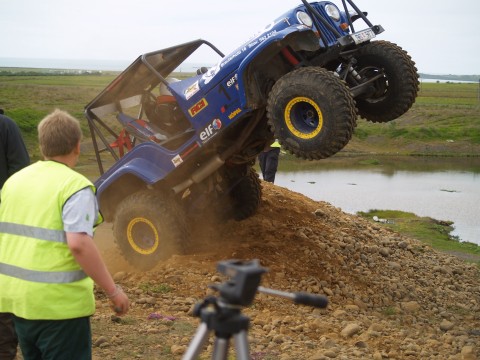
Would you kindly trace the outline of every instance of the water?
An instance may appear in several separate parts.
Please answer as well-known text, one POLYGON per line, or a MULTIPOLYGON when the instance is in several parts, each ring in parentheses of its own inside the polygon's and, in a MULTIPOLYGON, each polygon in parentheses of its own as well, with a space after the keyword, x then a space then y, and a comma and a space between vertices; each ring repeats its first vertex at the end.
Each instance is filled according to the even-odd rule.
POLYGON ((389 167, 378 166, 373 168, 330 168, 319 165, 315 168, 301 170, 287 171, 280 169, 276 176, 275 184, 303 194, 315 200, 326 201, 348 213, 354 214, 359 211, 367 211, 373 209, 406 211, 440 220, 451 220, 455 228, 451 235, 459 236, 460 240, 480 244, 480 172, 469 170, 459 170, 457 164, 450 170, 448 164, 444 164, 444 169, 408 170, 393 170, 389 167))

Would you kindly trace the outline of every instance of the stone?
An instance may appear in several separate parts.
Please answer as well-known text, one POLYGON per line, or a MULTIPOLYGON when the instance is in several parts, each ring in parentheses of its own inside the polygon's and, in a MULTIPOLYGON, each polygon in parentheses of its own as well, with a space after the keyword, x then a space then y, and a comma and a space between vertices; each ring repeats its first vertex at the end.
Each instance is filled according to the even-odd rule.
POLYGON ((341 332, 342 337, 347 338, 351 337, 356 334, 361 330, 361 327, 356 323, 350 323, 352 324, 348 324, 341 332))
POLYGON ((444 318, 440 324, 440 329, 445 332, 450 330, 454 327, 454 323, 451 322, 445 319, 444 318))

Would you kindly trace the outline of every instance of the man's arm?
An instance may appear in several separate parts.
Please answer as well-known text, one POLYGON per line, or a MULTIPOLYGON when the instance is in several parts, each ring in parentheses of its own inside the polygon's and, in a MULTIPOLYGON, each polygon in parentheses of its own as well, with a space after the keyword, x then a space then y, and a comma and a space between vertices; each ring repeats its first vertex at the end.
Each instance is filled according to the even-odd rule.
POLYGON ((116 286, 101 257, 92 237, 85 233, 79 233, 67 232, 66 235, 69 248, 78 263, 87 275, 91 277, 96 284, 101 287, 110 298, 113 303, 115 312, 119 315, 123 315, 128 311, 129 305, 128 299, 126 295, 123 291, 118 291, 116 286))
POLYGON ((75 259, 87 275, 91 277, 97 285, 103 289, 112 302, 114 311, 119 315, 125 314, 128 310, 129 305, 127 296, 120 288, 116 286, 93 240, 93 227, 98 214, 98 206, 93 192, 91 188, 87 187, 74 194, 70 198, 65 204, 63 210, 62 218, 67 239, 67 243, 75 259))

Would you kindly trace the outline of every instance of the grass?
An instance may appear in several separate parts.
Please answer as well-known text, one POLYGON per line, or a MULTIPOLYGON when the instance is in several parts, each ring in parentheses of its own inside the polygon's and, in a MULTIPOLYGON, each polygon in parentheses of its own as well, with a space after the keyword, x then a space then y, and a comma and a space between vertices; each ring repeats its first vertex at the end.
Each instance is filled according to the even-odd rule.
MULTIPOLYGON (((361 144, 378 143, 378 147, 387 145, 384 152, 405 152, 405 144, 420 143, 426 144, 450 141, 457 142, 465 142, 476 145, 480 145, 480 118, 478 114, 480 109, 479 90, 478 84, 472 83, 422 83, 416 102, 408 112, 396 120, 382 124, 374 124, 361 119, 355 131, 353 141, 361 144), (392 139, 397 141, 392 143, 392 139)), ((446 146, 445 154, 452 150, 452 146, 446 146)))
POLYGON ((451 221, 442 221, 433 219, 429 217, 420 217, 412 213, 393 210, 379 210, 375 209, 367 212, 358 212, 359 215, 373 222, 375 216, 388 222, 376 222, 376 223, 389 228, 397 232, 419 240, 437 250, 449 253, 471 255, 472 257, 465 256, 468 260, 480 263, 480 246, 467 242, 461 242, 456 238, 451 236, 450 233, 453 229, 451 221))
POLYGON ((147 283, 143 283, 139 285, 139 288, 143 290, 145 292, 154 293, 158 293, 162 294, 171 292, 173 290, 172 287, 167 284, 156 284, 149 282, 147 283))

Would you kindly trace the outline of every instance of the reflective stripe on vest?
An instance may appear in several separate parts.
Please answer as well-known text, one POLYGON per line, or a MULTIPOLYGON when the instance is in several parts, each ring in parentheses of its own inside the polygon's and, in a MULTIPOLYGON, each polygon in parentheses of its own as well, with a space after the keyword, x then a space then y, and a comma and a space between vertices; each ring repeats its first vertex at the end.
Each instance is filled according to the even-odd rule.
POLYGON ((31 226, 12 223, 0 222, 0 233, 4 233, 13 235, 24 236, 38 239, 43 240, 55 242, 66 243, 66 233, 62 230, 54 230, 31 226))
POLYGON ((66 272, 46 272, 30 270, 3 263, 0 263, 0 273, 9 276, 28 281, 44 283, 56 284, 65 283, 69 283, 81 280, 88 276, 81 270, 66 272))

